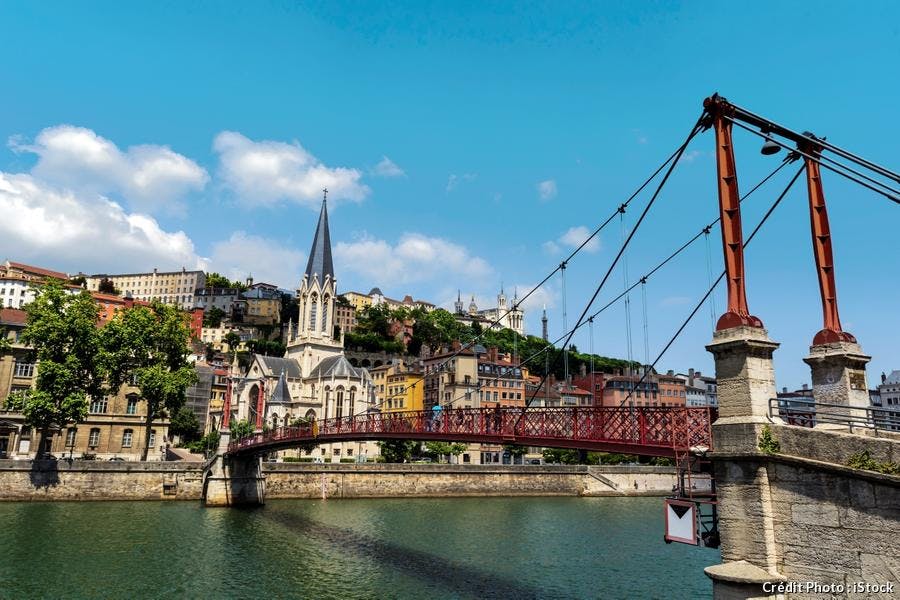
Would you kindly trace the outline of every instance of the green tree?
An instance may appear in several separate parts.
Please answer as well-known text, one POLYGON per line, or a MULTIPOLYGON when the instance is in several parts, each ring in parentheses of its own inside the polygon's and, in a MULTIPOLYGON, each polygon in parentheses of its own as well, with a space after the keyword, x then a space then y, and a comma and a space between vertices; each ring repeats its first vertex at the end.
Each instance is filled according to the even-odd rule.
POLYGON ((103 345, 106 351, 109 381, 112 389, 118 390, 128 377, 135 375, 142 399, 146 402, 145 441, 141 460, 146 460, 153 421, 167 414, 175 414, 184 405, 186 389, 196 381, 196 373, 186 359, 189 353, 190 331, 185 316, 176 308, 155 301, 150 307, 136 306, 118 312, 113 319, 103 330, 103 345))
POLYGON ((419 442, 408 440, 386 440, 377 442, 385 462, 392 463, 402 463, 408 461, 412 455, 413 451, 418 447, 419 442))
POLYGON ((118 295, 120 291, 115 288, 113 283, 108 277, 103 277, 100 281, 98 285, 98 291, 102 293, 118 295))
POLYGON ((236 333, 232 331, 226 334, 223 339, 224 343, 228 346, 229 350, 233 352, 236 351, 240 343, 240 336, 236 333))
POLYGON ((429 441, 425 443, 425 454, 438 462, 443 462, 444 457, 450 455, 452 450, 452 446, 449 442, 433 441, 429 441))
POLYGON ((192 442, 200 437, 200 425, 199 420, 194 412, 187 407, 183 406, 172 416, 169 428, 169 434, 178 435, 182 443, 192 442))
POLYGON ((7 351, 11 348, 11 344, 9 340, 7 332, 5 328, 0 327, 0 353, 7 351))
POLYGON ((204 312, 203 321, 203 327, 214 328, 219 327, 222 321, 226 316, 225 311, 217 307, 212 307, 204 312))
POLYGON ((238 440, 249 436, 254 433, 254 425, 246 419, 238 420, 232 420, 230 423, 230 432, 232 440, 238 440))
POLYGON ((262 339, 257 340, 251 340, 247 342, 247 347, 250 352, 256 354, 260 354, 268 356, 283 357, 286 351, 285 345, 281 342, 262 339))
POLYGON ((213 288, 228 288, 232 287, 231 281, 226 277, 223 276, 216 272, 207 273, 204 286, 208 289, 213 288))
POLYGON ((87 284, 85 276, 81 275, 70 278, 70 284, 76 285, 86 289, 86 284, 87 284))
POLYGON ((41 437, 37 451, 38 458, 43 456, 50 429, 84 421, 87 414, 89 399, 101 398, 107 391, 104 387, 103 351, 98 327, 99 307, 87 291, 72 295, 64 290, 60 282, 52 280, 37 289, 35 299, 26 306, 27 323, 21 337, 22 342, 31 346, 38 361, 36 385, 22 394, 10 395, 6 408, 23 412, 26 426, 37 428, 41 437))
POLYGON ((504 451, 509 453, 511 457, 520 457, 525 455, 528 451, 527 447, 515 444, 504 444, 503 447, 504 451))

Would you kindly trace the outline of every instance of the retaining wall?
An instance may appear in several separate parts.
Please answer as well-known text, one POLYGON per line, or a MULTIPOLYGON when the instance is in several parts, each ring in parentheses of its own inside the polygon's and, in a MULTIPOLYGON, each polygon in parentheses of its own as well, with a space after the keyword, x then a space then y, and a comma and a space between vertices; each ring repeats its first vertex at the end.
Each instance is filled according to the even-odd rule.
MULTIPOLYGON (((675 482, 675 470, 671 467, 623 466, 503 466, 469 465, 264 463, 263 468, 267 498, 322 498, 323 484, 327 498, 467 496, 595 496, 648 495, 659 496, 669 494, 675 482)), ((81 500, 200 500, 203 492, 203 464, 172 462, 30 461, 0 460, 0 501, 81 500)))

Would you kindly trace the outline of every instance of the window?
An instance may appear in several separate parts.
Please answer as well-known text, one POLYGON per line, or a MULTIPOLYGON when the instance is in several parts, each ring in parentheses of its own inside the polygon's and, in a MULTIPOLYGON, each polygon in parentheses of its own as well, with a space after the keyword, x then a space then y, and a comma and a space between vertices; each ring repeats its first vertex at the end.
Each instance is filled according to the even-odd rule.
POLYGON ((155 445, 156 436, 156 432, 155 429, 151 430, 148 444, 148 448, 153 448, 155 445))
POLYGON ((352 448, 348 448, 346 453, 348 457, 353 455, 353 450, 352 448))
POLYGON ((317 322, 317 318, 318 306, 317 297, 314 293, 310 298, 310 307, 309 330, 315 331, 317 322))
POLYGON ((92 400, 90 407, 90 412, 94 414, 104 414, 107 412, 108 404, 108 399, 105 397, 101 398, 92 400))
POLYGON ((122 444, 122 448, 129 448, 132 446, 133 430, 131 429, 125 429, 123 433, 122 444))
POLYGON ((333 455, 336 456, 340 456, 341 451, 339 451, 341 450, 337 448, 333 450, 333 455))
POLYGON ((33 377, 34 373, 35 363, 21 363, 17 361, 15 365, 15 371, 14 376, 19 377, 29 378, 33 377))
POLYGON ((89 438, 88 444, 90 448, 95 448, 99 445, 100 437, 100 430, 101 429, 97 428, 90 429, 89 438))
POLYGON ((326 329, 327 323, 328 304, 330 299, 327 295, 323 297, 323 309, 321 315, 321 321, 320 330, 325 333, 326 329))
POLYGON ((138 400, 137 396, 129 396, 127 399, 126 414, 132 415, 136 414, 136 411, 138 400))
POLYGON ((75 443, 76 435, 76 428, 69 428, 67 429, 65 445, 67 447, 74 447, 75 443))
POLYGON ((341 418, 343 415, 343 402, 344 392, 343 388, 338 388, 336 396, 336 414, 335 412, 337 418, 341 418))

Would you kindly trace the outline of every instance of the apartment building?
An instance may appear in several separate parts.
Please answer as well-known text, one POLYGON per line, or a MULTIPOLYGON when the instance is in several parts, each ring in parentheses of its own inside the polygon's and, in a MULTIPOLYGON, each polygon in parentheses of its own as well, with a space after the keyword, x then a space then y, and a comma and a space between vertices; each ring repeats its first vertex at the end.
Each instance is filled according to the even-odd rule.
POLYGON ((158 300, 164 303, 178 306, 184 310, 189 310, 193 308, 195 290, 205 287, 206 276, 203 271, 195 270, 190 271, 183 268, 179 271, 160 271, 154 267, 153 272, 141 273, 117 274, 98 274, 85 276, 88 291, 99 291, 100 282, 104 279, 109 279, 121 295, 144 301, 158 300))

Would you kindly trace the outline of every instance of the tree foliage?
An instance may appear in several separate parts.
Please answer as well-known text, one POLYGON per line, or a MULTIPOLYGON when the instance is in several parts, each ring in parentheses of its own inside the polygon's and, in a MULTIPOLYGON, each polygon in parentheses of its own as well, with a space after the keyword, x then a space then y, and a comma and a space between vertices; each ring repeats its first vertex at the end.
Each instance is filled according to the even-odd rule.
POLYGON ((152 421, 167 414, 175 414, 184 405, 186 389, 196 381, 196 373, 187 360, 189 351, 190 331, 185 316, 176 308, 155 301, 150 307, 134 306, 118 312, 102 331, 108 369, 109 382, 112 389, 118 390, 130 376, 135 376, 142 400, 146 401, 145 442, 141 460, 146 460, 152 421))
POLYGON ((282 342, 263 339, 249 340, 246 345, 249 352, 256 354, 260 354, 268 356, 283 357, 286 351, 286 347, 282 342))
POLYGON ((384 440, 377 442, 383 458, 385 462, 392 463, 400 463, 407 462, 411 457, 414 450, 419 446, 419 442, 408 440, 384 440))
POLYGON ((203 326, 209 328, 216 328, 220 326, 222 321, 226 316, 225 311, 218 307, 212 307, 204 312, 203 319, 203 326))
POLYGON ((223 337, 223 341, 228 347, 230 351, 236 351, 240 343, 240 336, 236 333, 232 331, 228 333, 223 337))
POLYGON ((232 440, 238 440, 249 436, 254 433, 254 424, 250 423, 247 419, 243 419, 239 420, 232 420, 229 427, 232 440))
POLYGON ((115 288, 113 282, 108 277, 103 277, 100 281, 98 285, 98 291, 102 293, 118 295, 120 291, 115 288))
POLYGON ((22 342, 32 347, 38 362, 36 382, 34 388, 8 398, 7 408, 23 412, 26 425, 37 429, 42 433, 37 455, 42 456, 45 446, 44 440, 52 427, 63 427, 68 424, 82 422, 87 416, 89 399, 100 398, 107 392, 104 385, 103 347, 97 326, 99 308, 89 293, 69 294, 57 280, 51 280, 36 290, 35 300, 26 305, 27 323, 21 337, 22 342))
POLYGON ((196 440, 200 437, 200 425, 199 420, 194 412, 185 406, 183 406, 172 416, 169 428, 169 433, 178 436, 183 443, 190 442, 196 440))
POLYGON ((226 277, 216 272, 206 273, 205 286, 207 289, 216 288, 235 288, 243 291, 247 289, 247 287, 245 283, 238 280, 232 281, 226 277))

